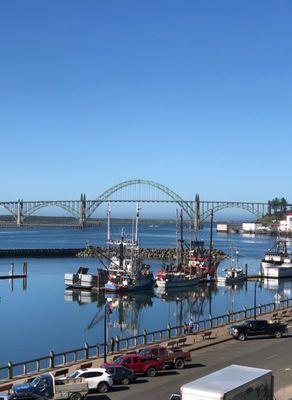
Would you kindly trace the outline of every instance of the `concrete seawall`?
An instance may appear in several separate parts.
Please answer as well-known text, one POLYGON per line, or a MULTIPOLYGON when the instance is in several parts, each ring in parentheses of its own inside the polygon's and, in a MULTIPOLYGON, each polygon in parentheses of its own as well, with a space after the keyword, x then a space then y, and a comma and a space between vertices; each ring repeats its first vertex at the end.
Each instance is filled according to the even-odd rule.
POLYGON ((75 257, 77 253, 78 253, 84 250, 83 248, 61 248, 63 249, 58 248, 36 249, 30 248, 32 249, 0 249, 0 258, 19 257, 37 257, 35 258, 50 257, 54 258, 63 257, 75 257))

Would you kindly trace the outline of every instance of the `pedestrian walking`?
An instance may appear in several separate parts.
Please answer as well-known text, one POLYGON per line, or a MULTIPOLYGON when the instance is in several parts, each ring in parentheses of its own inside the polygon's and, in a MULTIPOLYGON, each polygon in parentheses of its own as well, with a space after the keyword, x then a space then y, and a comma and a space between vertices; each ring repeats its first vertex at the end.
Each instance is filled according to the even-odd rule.
POLYGON ((183 331, 184 335, 187 335, 188 333, 188 326, 185 321, 183 324, 183 331))
POLYGON ((115 349, 115 340, 112 336, 110 340, 111 353, 113 354, 115 349))
POLYGON ((192 335, 194 326, 192 318, 190 318, 188 326, 188 331, 190 335, 191 333, 192 335))

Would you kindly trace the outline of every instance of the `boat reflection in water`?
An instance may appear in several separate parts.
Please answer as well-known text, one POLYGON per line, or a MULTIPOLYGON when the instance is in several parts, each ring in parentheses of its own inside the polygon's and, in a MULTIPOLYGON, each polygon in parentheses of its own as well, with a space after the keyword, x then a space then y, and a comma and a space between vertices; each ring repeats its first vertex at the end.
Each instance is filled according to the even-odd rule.
POLYGON ((292 280, 290 279, 277 279, 266 278, 263 282, 264 288, 269 290, 276 291, 277 291, 277 293, 281 295, 283 300, 286 299, 291 298, 292 294, 292 280))
POLYGON ((188 288, 182 289, 177 289, 173 288, 165 290, 161 288, 156 288, 156 294, 161 300, 165 302, 169 302, 170 307, 175 303, 175 309, 172 314, 176 317, 175 320, 176 325, 181 325, 185 322, 187 322, 191 319, 195 322, 203 318, 204 314, 204 309, 206 304, 211 302, 212 292, 217 290, 215 285, 201 285, 193 289, 188 288))
POLYGON ((106 303, 105 302, 104 296, 95 291, 84 290, 74 289, 66 289, 64 293, 64 300, 70 302, 77 302, 79 305, 86 304, 94 302, 97 302, 97 307, 101 306, 106 303))
POLYGON ((153 305, 154 294, 153 289, 149 291, 139 293, 139 292, 124 294, 125 295, 114 294, 106 295, 106 298, 112 299, 112 308, 116 313, 116 318, 110 324, 114 328, 116 328, 121 336, 125 336, 125 334, 132 336, 133 335, 137 335, 145 326, 140 326, 143 313, 143 311, 150 307, 150 309, 153 305))

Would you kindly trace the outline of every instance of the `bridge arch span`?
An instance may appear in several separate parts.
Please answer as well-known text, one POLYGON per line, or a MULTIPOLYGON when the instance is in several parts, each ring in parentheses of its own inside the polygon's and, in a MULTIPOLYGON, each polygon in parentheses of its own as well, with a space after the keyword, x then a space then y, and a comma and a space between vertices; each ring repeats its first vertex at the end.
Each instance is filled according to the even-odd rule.
MULTIPOLYGON (((86 213, 88 219, 100 205, 106 201, 110 201, 112 195, 117 192, 122 190, 128 187, 146 186, 156 189, 167 196, 170 200, 170 202, 176 202, 186 213, 190 218, 194 218, 194 212, 191 205, 185 201, 177 194, 173 191, 167 187, 163 185, 153 181, 141 179, 125 181, 113 186, 104 192, 87 208, 86 213)), ((156 201, 159 202, 159 200, 156 201)))
POLYGON ((9 212, 9 214, 11 214, 16 221, 17 219, 17 215, 15 211, 14 212, 11 208, 10 209, 8 205, 4 203, 0 203, 0 207, 4 208, 5 210, 9 212))
POLYGON ((64 201, 65 202, 53 201, 41 201, 24 211, 23 216, 24 219, 30 216, 37 211, 43 208, 53 206, 63 209, 73 216, 74 218, 79 219, 79 212, 74 208, 71 205, 72 202, 68 202, 64 201))
POLYGON ((228 202, 224 203, 220 203, 213 206, 204 211, 200 214, 200 222, 204 222, 211 216, 211 212, 212 208, 214 212, 215 213, 224 209, 233 208, 239 208, 241 209, 249 212, 256 216, 257 218, 261 218, 262 217, 264 213, 260 211, 259 207, 255 205, 246 203, 240 203, 236 202, 234 203, 228 202))

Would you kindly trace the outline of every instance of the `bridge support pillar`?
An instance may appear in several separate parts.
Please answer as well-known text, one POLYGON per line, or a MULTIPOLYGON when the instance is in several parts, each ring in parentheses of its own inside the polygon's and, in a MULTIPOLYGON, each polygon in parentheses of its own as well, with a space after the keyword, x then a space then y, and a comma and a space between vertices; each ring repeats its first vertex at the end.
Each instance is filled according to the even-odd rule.
POLYGON ((79 217, 79 227, 83 229, 86 225, 86 198, 85 194, 81 194, 80 200, 79 217))
POLYGON ((17 219, 16 224, 17 222, 17 227, 21 227, 23 223, 23 201, 22 201, 19 199, 17 203, 17 219))
POLYGON ((194 209, 194 224, 195 234, 195 238, 196 242, 199 238, 200 222, 200 203, 199 194, 196 194, 195 198, 194 209))

